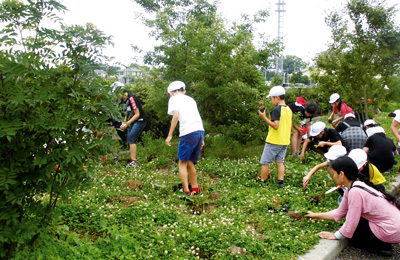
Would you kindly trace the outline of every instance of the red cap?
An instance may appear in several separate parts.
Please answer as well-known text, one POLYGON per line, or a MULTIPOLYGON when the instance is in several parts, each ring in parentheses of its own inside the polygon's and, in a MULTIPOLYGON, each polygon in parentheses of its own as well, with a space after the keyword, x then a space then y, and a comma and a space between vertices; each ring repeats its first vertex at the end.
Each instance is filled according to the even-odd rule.
POLYGON ((298 103, 295 105, 300 104, 298 105, 303 105, 303 106, 307 104, 304 98, 303 97, 299 97, 296 99, 296 103, 298 103))

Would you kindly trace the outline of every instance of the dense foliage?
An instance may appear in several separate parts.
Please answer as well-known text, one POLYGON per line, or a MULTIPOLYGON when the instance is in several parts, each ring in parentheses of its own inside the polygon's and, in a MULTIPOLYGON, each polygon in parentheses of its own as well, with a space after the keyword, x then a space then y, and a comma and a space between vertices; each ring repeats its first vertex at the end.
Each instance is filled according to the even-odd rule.
POLYGON ((262 21, 268 13, 262 11, 253 18, 244 16, 242 21, 234 23, 230 28, 217 13, 217 8, 215 4, 211 4, 204 0, 186 1, 135 1, 154 16, 144 21, 153 30, 152 34, 160 43, 154 50, 146 55, 146 62, 158 68, 150 80, 151 89, 147 107, 160 118, 164 118, 167 102, 166 87, 172 80, 183 80, 187 86, 187 94, 194 97, 198 104, 202 118, 206 123, 208 132, 222 132, 231 137, 244 143, 266 134, 260 131, 257 109, 259 100, 267 91, 262 73, 257 68, 262 67, 267 68, 275 50, 276 44, 264 41, 262 46, 257 50, 253 44, 253 23, 262 21), (161 74, 162 78, 155 76, 161 74))
POLYGON ((106 133, 105 120, 115 112, 114 102, 103 86, 103 80, 96 77, 93 71, 96 67, 94 63, 100 61, 102 47, 109 43, 109 37, 105 36, 92 25, 63 27, 61 31, 45 28, 41 24, 45 18, 56 22, 60 19, 55 15, 55 11, 64 11, 65 7, 56 1, 45 0, 20 2, 13 0, 6 0, 0 4, 0 20, 2 24, 0 43, 0 172, 0 257, 8 257, 15 248, 28 243, 32 244, 53 220, 52 215, 59 199, 67 196, 86 181, 92 171, 93 160, 113 148, 111 136, 106 133), (97 129, 102 136, 96 136, 84 129, 97 129))
POLYGON ((316 59, 316 69, 313 75, 316 82, 321 85, 321 99, 328 100, 330 94, 337 92, 343 97, 343 101, 354 108, 358 107, 367 114, 374 112, 368 110, 368 100, 374 101, 371 104, 373 108, 381 107, 386 102, 386 98, 395 92, 384 90, 385 85, 391 86, 391 76, 399 71, 400 49, 400 27, 394 21, 396 9, 392 7, 387 7, 386 1, 376 0, 363 0, 359 1, 348 1, 343 11, 332 12, 326 20, 331 29, 333 42, 326 51, 320 54, 316 59), (359 99, 363 99, 361 105, 359 99))

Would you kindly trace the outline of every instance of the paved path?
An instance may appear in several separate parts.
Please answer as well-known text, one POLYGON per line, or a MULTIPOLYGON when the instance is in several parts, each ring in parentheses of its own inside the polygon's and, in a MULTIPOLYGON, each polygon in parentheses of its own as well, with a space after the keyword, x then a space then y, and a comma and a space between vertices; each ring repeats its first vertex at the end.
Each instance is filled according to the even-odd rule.
POLYGON ((400 245, 398 244, 393 246, 393 251, 394 253, 392 257, 386 257, 375 254, 372 254, 362 250, 355 248, 351 246, 347 246, 347 248, 342 251, 336 258, 333 259, 338 260, 348 260, 352 259, 353 260, 358 259, 367 260, 371 259, 376 260, 399 260, 400 258, 400 245))

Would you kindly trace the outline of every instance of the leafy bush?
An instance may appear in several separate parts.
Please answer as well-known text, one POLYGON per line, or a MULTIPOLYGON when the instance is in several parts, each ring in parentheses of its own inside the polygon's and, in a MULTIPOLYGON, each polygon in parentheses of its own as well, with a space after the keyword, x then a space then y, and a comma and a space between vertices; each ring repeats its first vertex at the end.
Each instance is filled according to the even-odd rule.
POLYGON ((0 140, 2 144, 0 148, 0 218, 0 257, 9 257, 15 248, 26 243, 32 244, 53 220, 53 211, 59 199, 68 196, 90 178, 91 167, 95 164, 100 156, 112 148, 112 136, 105 122, 109 115, 116 113, 116 107, 103 83, 93 72, 101 55, 101 48, 109 43, 109 37, 105 36, 92 25, 64 27, 59 31, 39 26, 43 19, 48 18, 54 21, 60 20, 52 12, 57 11, 64 11, 65 7, 56 1, 29 1, 25 4, 14 0, 5 0, 0 6, 0 19, 2 23, 0 61, 0 140), (96 129, 99 135, 94 135, 87 129, 96 129))

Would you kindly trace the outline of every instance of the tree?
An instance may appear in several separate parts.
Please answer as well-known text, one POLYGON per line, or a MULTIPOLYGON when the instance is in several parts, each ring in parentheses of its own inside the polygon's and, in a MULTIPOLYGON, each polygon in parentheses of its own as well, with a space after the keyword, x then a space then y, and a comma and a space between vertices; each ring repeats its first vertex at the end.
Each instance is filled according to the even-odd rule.
POLYGON ((300 71, 301 69, 305 67, 305 64, 301 58, 293 55, 288 55, 284 57, 283 64, 283 70, 289 74, 300 71))
MULTIPOLYGON (((257 67, 268 67, 275 47, 275 43, 267 43, 258 51, 253 45, 253 24, 266 16, 266 12, 261 12, 256 18, 251 19, 247 16, 243 16, 243 21, 235 23, 231 28, 226 28, 222 19, 217 14, 217 6, 204 0, 148 1, 135 0, 146 10, 155 14, 155 18, 146 20, 146 24, 154 29, 153 36, 162 43, 155 47, 154 51, 146 55, 146 62, 159 68, 162 73, 164 81, 181 80, 186 83, 188 91, 197 101, 203 119, 215 127, 224 126, 236 127, 240 124, 250 124, 252 120, 249 114, 258 115, 252 111, 257 111, 258 101, 261 92, 265 92, 264 80, 262 74, 257 67)), ((165 95, 159 95, 166 92, 166 84, 157 84, 160 88, 150 94, 151 104, 161 104, 167 102, 165 95), (163 97, 163 102, 158 101, 163 97)), ((160 113, 165 114, 166 105, 161 109, 154 109, 160 113)))
POLYGON ((307 75, 302 75, 304 74, 300 71, 296 72, 293 72, 293 73, 289 79, 289 82, 292 83, 303 83, 307 85, 310 81, 307 75))
POLYGON ((359 1, 348 1, 343 12, 332 12, 327 19, 327 24, 331 27, 333 43, 329 47, 327 51, 319 55, 316 59, 317 69, 313 72, 313 76, 319 84, 324 86, 326 91, 324 95, 326 100, 331 93, 338 92, 343 96, 346 102, 356 106, 360 99, 363 98, 364 102, 365 113, 368 114, 367 100, 371 99, 375 96, 380 96, 380 101, 374 106, 378 106, 385 101, 385 94, 384 86, 389 83, 390 76, 394 74, 399 69, 400 47, 400 30, 394 21, 395 7, 386 7, 386 1, 374 0, 361 0, 359 1))
POLYGON ((60 20, 54 12, 66 10, 65 6, 54 0, 30 0, 22 2, 14 0, 4 0, 0 6, 0 20, 4 28, 0 31, 0 108, 0 197, 0 258, 10 258, 15 248, 27 244, 32 244, 53 220, 53 211, 59 199, 68 196, 76 189, 83 186, 90 177, 91 170, 101 156, 110 151, 113 141, 105 121, 118 112, 114 98, 108 94, 109 88, 104 86, 104 81, 93 72, 102 57, 102 49, 111 40, 93 25, 62 27, 60 31, 43 27, 42 22, 45 18, 56 22, 60 20), (97 137, 84 129, 95 129, 102 135, 97 137))

